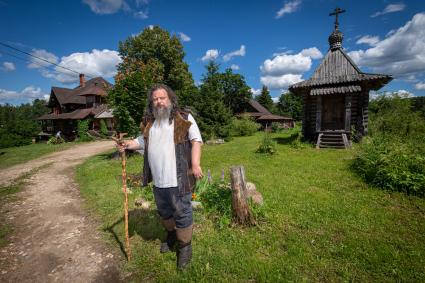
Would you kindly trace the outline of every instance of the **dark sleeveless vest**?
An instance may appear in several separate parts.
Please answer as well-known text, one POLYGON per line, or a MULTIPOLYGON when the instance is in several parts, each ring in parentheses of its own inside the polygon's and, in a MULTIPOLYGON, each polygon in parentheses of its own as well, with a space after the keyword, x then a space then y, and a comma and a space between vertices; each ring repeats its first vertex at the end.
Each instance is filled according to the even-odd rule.
MULTIPOLYGON (((184 112, 178 112, 174 120, 174 139, 176 160, 177 180, 180 195, 191 193, 196 180, 191 170, 191 153, 192 145, 188 135, 188 131, 192 123, 186 119, 188 119, 188 114, 184 112)), ((145 145, 144 154, 143 177, 143 186, 147 186, 148 183, 152 182, 152 176, 149 164, 148 148, 149 146, 149 133, 154 121, 149 121, 145 127, 143 133, 145 145)))

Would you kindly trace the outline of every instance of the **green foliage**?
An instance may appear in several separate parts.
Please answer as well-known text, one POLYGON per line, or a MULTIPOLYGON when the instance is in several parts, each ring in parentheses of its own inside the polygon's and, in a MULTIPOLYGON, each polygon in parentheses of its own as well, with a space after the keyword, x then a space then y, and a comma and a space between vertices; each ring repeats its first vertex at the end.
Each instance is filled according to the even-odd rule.
POLYGON ((230 225, 232 217, 232 195, 230 185, 222 182, 213 182, 209 183, 207 176, 201 180, 195 189, 195 194, 199 195, 198 199, 200 200, 205 211, 208 215, 214 221, 218 228, 223 228, 230 225))
POLYGON ((251 136, 262 126, 252 120, 249 116, 245 115, 241 116, 239 119, 234 117, 232 121, 231 136, 251 136))
POLYGON ((367 182, 377 187, 393 191, 399 191, 424 197, 425 195, 425 150, 416 148, 409 144, 394 140, 388 140, 381 137, 376 137, 372 138, 365 138, 362 143, 359 149, 352 165, 355 171, 367 182))
POLYGON ((273 133, 276 133, 282 130, 280 124, 281 123, 276 122, 272 122, 270 128, 273 133))
POLYGON ((19 106, 13 106, 8 104, 4 105, 0 105, 0 148, 4 148, 31 144, 33 137, 34 139, 41 130, 41 125, 39 121, 35 120, 38 117, 48 112, 48 108, 44 105, 46 101, 35 99, 32 104, 23 104, 19 106))
POLYGON ((108 136, 108 130, 105 122, 102 118, 100 121, 100 133, 104 139, 105 138, 108 136))
POLYGON ((139 124, 142 119, 143 111, 146 107, 147 92, 154 84, 163 83, 171 87, 178 96, 180 105, 193 105, 193 101, 196 91, 191 74, 188 69, 188 65, 183 60, 185 55, 181 42, 175 35, 171 36, 167 31, 157 26, 151 28, 147 28, 141 33, 135 36, 131 36, 124 41, 119 43, 119 53, 123 60, 118 67, 118 73, 115 79, 116 83, 114 88, 108 95, 108 102, 114 110, 114 114, 118 119, 118 130, 121 132, 126 132, 133 135, 137 134, 139 124))
POLYGON ((207 71, 202 80, 202 84, 200 87, 199 96, 195 104, 195 107, 198 113, 197 122, 200 128, 202 135, 208 139, 219 137, 226 137, 230 135, 232 116, 232 112, 224 103, 224 94, 222 90, 222 84, 221 75, 219 72, 219 65, 212 61, 206 66, 207 71))
POLYGON ((298 121, 302 119, 302 98, 293 94, 290 92, 286 93, 282 93, 280 97, 279 96, 279 101, 277 105, 278 111, 279 114, 283 116, 288 116, 298 121))
POLYGON ((273 112, 274 108, 274 106, 273 101, 270 95, 270 93, 268 89, 264 84, 262 88, 261 94, 255 97, 255 100, 268 110, 272 112, 273 112))
POLYGON ((83 119, 85 120, 80 120, 79 119, 77 128, 78 134, 78 140, 81 141, 91 141, 92 139, 87 133, 89 129, 90 120, 88 119, 83 119))
POLYGON ((258 147, 256 151, 258 153, 262 153, 272 155, 276 153, 276 142, 272 140, 271 134, 268 130, 264 131, 264 135, 261 143, 258 147))
POLYGON ((242 75, 233 73, 232 69, 227 68, 224 73, 219 74, 219 78, 221 87, 221 91, 223 94, 223 100, 225 105, 231 110, 233 115, 239 113, 243 112, 246 108, 251 97, 251 93, 250 88, 246 83, 244 78, 242 75))
POLYGON ((359 174, 366 181, 380 188, 395 191, 399 191, 424 197, 425 194, 425 121, 418 112, 411 111, 411 100, 392 95, 393 96, 380 96, 375 100, 371 101, 370 106, 371 119, 369 125, 369 129, 370 137, 363 140, 357 151, 357 153, 352 165, 353 170, 359 174))
POLYGON ((52 145, 60 144, 65 142, 65 140, 63 138, 59 136, 59 137, 54 136, 50 138, 47 142, 47 144, 52 145))

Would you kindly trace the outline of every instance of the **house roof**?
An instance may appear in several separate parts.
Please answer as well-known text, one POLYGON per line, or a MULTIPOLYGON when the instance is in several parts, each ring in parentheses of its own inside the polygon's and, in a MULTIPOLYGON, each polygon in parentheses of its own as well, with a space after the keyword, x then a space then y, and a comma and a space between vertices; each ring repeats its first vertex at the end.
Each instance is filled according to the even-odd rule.
MULTIPOLYGON (((113 86, 101 77, 97 77, 88 81, 82 86, 77 86, 76 88, 72 89, 57 87, 52 87, 51 94, 53 94, 61 105, 68 104, 85 104, 86 100, 83 96, 91 95, 95 95, 106 96, 108 90, 113 86)), ((49 103, 50 105, 52 97, 50 98, 49 103)))
POLYGON ((277 115, 269 114, 264 115, 260 116, 257 120, 262 121, 271 120, 280 121, 293 120, 293 118, 289 117, 285 117, 277 115))
POLYGON ((74 110, 73 112, 57 114, 52 113, 43 115, 37 118, 37 120, 61 120, 59 119, 68 120, 79 120, 84 119, 91 115, 95 116, 107 110, 107 109, 106 105, 99 105, 101 106, 88 108, 74 110))
POLYGON ((388 75, 363 73, 343 50, 342 48, 333 48, 335 49, 330 49, 324 59, 315 71, 310 79, 294 84, 288 88, 290 91, 297 94, 318 88, 323 88, 326 90, 309 92, 312 95, 327 94, 328 92, 333 93, 343 93, 337 87, 355 85, 362 85, 368 89, 377 90, 393 79, 388 75))
POLYGON ((249 101, 249 105, 253 107, 255 111, 262 113, 271 114, 271 112, 270 112, 263 106, 258 102, 256 100, 250 99, 249 101))
POLYGON ((253 118, 257 121, 271 121, 269 120, 278 121, 283 121, 292 120, 294 119, 290 117, 286 117, 275 115, 273 114, 264 107, 258 102, 252 99, 249 100, 249 105, 256 110, 258 111, 256 112, 248 112, 240 113, 235 116, 239 117, 243 117, 244 115, 248 115, 248 116, 253 118))

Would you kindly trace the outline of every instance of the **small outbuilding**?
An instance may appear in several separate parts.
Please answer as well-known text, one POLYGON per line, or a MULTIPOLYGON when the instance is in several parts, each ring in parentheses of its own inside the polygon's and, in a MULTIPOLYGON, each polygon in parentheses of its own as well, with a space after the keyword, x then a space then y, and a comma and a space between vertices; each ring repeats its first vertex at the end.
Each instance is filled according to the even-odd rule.
POLYGON ((272 123, 279 123, 280 127, 286 129, 295 127, 294 119, 290 117, 285 117, 273 114, 258 102, 256 100, 250 99, 246 108, 245 112, 237 115, 238 117, 247 116, 256 122, 262 125, 263 129, 264 128, 270 127, 272 123))
POLYGON ((359 139, 368 133, 368 112, 369 90, 378 90, 393 79, 390 75, 365 73, 360 70, 348 55, 344 51, 342 47, 343 34, 338 28, 338 14, 346 11, 336 8, 334 12, 329 15, 336 15, 334 30, 328 38, 330 49, 323 60, 310 79, 294 84, 288 88, 291 92, 302 97, 304 108, 302 126, 303 137, 316 143, 316 148, 323 147, 346 148, 351 146, 351 140, 355 137, 359 139))

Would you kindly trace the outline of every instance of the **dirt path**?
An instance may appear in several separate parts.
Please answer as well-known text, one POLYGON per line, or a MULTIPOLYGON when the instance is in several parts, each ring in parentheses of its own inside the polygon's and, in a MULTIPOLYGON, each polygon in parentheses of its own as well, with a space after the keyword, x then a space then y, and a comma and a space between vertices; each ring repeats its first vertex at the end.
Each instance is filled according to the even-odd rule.
POLYGON ((18 201, 6 204, 0 211, 9 223, 15 228, 7 246, 0 248, 0 282, 119 282, 119 276, 117 267, 120 255, 114 254, 107 249, 104 244, 93 220, 89 219, 82 209, 82 202, 74 178, 74 168, 88 157, 109 150, 113 148, 113 141, 103 141, 79 145, 67 150, 51 154, 30 162, 0 171, 0 187, 9 184, 16 178, 24 173, 41 166, 46 165, 28 179, 22 192, 18 193, 18 201))

